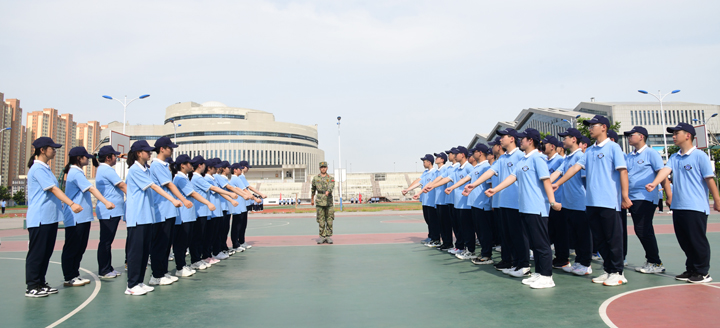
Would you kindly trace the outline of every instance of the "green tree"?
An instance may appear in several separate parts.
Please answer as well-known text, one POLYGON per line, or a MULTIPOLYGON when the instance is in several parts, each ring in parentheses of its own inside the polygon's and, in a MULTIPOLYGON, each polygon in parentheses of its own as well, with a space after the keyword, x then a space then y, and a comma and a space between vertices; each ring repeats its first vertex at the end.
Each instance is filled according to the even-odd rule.
MULTIPOLYGON (((591 137, 587 126, 582 123, 586 120, 590 120, 590 118, 584 118, 582 117, 577 119, 577 123, 578 129, 581 133, 583 135, 587 137, 592 141, 594 142, 594 139, 592 138, 591 137)), ((609 130, 612 130, 619 133, 619 130, 621 122, 617 121, 612 124, 609 128, 609 130)))
POLYGON ((6 186, 0 186, 0 199, 4 200, 8 200, 11 199, 12 196, 6 186))
POLYGON ((25 203, 25 191, 22 189, 14 193, 14 194, 12 198, 15 203, 19 205, 25 203))

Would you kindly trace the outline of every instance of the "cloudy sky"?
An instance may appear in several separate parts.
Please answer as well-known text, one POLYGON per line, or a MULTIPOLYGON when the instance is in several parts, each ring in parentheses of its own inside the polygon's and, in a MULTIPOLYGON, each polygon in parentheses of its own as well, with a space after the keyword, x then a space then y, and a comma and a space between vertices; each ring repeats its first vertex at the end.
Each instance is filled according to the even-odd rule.
POLYGON ((0 38, 4 46, 0 54, 0 90, 8 98, 19 98, 25 112, 51 107, 74 114, 77 121, 99 120, 102 124, 123 118, 120 104, 100 98, 102 94, 135 96, 149 92, 150 98, 133 103, 127 112, 130 124, 160 124, 166 107, 176 102, 217 100, 231 106, 257 109, 275 113, 276 120, 319 126, 320 145, 330 163, 338 161, 336 116, 342 116, 342 154, 353 172, 416 171, 421 155, 468 143, 475 133, 487 133, 498 120, 512 120, 523 107, 572 107, 595 96, 598 101, 647 101, 653 98, 636 93, 636 89, 661 90, 683 89, 671 100, 720 104, 720 24, 717 19, 719 1, 406 1, 93 1, 5 1, 0 16, 0 38))

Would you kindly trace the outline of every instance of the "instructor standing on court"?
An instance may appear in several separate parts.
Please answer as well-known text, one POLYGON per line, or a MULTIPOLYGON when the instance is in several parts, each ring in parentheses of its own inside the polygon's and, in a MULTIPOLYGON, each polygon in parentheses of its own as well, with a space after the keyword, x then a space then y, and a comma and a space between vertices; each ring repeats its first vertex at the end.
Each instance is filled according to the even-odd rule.
POLYGON ((333 244, 331 237, 333 233, 333 227, 334 213, 332 192, 335 184, 334 178, 327 174, 327 162, 320 162, 320 174, 314 176, 311 182, 311 205, 316 205, 317 220, 319 227, 319 234, 320 238, 316 243, 321 244, 326 242, 329 244, 333 244), (315 196, 317 192, 317 199, 315 196))

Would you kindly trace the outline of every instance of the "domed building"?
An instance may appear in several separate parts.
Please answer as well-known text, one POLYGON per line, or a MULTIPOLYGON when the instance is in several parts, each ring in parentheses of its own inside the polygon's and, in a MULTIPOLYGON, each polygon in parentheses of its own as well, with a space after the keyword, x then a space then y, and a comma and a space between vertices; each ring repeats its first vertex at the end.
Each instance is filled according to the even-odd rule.
MULTIPOLYGON (((317 163, 324 160, 324 151, 318 148, 318 136, 317 125, 310 126, 283 122, 276 122, 273 113, 246 108, 230 107, 215 100, 201 104, 193 102, 176 103, 166 108, 164 125, 126 125, 126 134, 130 136, 131 143, 137 140, 147 140, 152 145, 153 141, 163 136, 171 137, 179 146, 176 150, 176 154, 201 155, 206 158, 218 157, 232 163, 246 160, 253 166, 246 178, 253 180, 289 180, 295 182, 305 182, 307 177, 318 173, 319 169, 317 163)), ((111 130, 119 132, 123 131, 121 122, 112 122, 101 134, 101 139, 105 145, 111 130)))

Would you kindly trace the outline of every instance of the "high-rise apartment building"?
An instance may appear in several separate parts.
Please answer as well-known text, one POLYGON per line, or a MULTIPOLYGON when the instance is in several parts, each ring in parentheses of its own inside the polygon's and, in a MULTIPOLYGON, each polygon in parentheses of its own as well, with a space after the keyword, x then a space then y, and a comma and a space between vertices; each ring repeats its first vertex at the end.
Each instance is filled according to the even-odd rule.
POLYGON ((26 148, 30 151, 34 151, 31 145, 33 139, 43 136, 51 137, 54 141, 63 145, 58 151, 54 160, 50 161, 49 165, 55 175, 62 178, 62 172, 67 160, 69 150, 77 145, 76 136, 76 131, 77 125, 73 120, 73 114, 66 114, 58 115, 58 111, 53 108, 46 108, 41 111, 28 112, 27 117, 27 138, 29 146, 26 148))

